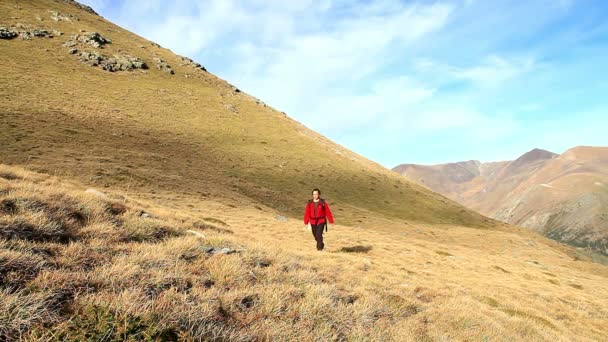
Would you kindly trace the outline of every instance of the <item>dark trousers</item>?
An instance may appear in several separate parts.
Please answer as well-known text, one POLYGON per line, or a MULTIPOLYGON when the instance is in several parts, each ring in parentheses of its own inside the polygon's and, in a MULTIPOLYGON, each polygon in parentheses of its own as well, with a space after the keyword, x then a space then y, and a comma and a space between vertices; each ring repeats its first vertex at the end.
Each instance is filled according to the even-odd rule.
POLYGON ((317 245, 316 244, 317 250, 322 250, 324 249, 323 236, 323 231, 325 226, 325 222, 317 224, 312 224, 311 222, 312 233, 315 238, 317 245))

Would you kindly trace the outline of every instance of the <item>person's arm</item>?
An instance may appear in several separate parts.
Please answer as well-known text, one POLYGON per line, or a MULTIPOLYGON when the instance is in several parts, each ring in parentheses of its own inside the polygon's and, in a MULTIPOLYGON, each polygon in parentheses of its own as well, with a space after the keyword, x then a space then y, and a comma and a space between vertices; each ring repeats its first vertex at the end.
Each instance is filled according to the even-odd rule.
POLYGON ((329 206, 328 202, 326 200, 325 204, 326 210, 326 216, 331 224, 334 224, 334 219, 329 206))
POLYGON ((308 208, 308 203, 305 207, 304 220, 304 225, 308 225, 310 220, 308 208))

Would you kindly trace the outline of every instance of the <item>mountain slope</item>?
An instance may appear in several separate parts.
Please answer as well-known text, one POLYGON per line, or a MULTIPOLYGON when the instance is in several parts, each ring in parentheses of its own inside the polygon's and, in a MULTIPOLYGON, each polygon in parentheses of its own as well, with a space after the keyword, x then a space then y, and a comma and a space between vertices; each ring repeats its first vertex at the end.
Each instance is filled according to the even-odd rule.
POLYGON ((326 236, 326 251, 317 253, 310 231, 302 231, 300 219, 278 220, 254 208, 226 208, 200 204, 202 212, 169 208, 107 189, 102 193, 90 190, 78 182, 0 165, 0 340, 53 340, 70 341, 97 340, 225 340, 236 341, 269 340, 377 341, 508 340, 563 341, 608 339, 608 310, 606 306, 608 267, 592 262, 586 255, 527 230, 514 229, 501 231, 419 224, 374 224, 361 228, 333 224, 326 236))
POLYGON ((551 238, 577 246, 588 246, 608 255, 608 212, 608 147, 596 147, 580 146, 568 150, 560 155, 539 149, 535 149, 510 162, 486 163, 475 162, 478 168, 468 172, 472 175, 463 181, 455 181, 448 165, 460 165, 459 163, 427 166, 404 164, 393 169, 461 203, 486 215, 509 223, 532 228, 551 238))
POLYGON ((0 130, 1 160, 6 163, 27 165, 34 170, 60 174, 101 186, 110 186, 140 193, 177 193, 186 197, 224 198, 226 203, 270 207, 297 217, 301 216, 302 206, 312 188, 320 187, 330 202, 334 204, 343 223, 356 225, 381 215, 391 219, 488 227, 496 224, 490 220, 407 180, 323 137, 199 67, 195 63, 123 29, 92 13, 69 2, 48 0, 44 1, 3 1, 0 5, 0 25, 27 38, 0 39, 0 54, 4 57, 0 67, 0 91, 2 98, 0 130), (39 33, 45 28, 53 38, 39 33), (145 64, 148 69, 137 69, 145 64))
POLYGON ((580 250, 565 246, 529 230, 488 220, 345 149, 243 93, 194 64, 120 28, 71 1, 2 1, 0 8, 0 36, 12 39, 0 39, 0 306, 0 340, 229 340, 233 341, 276 340, 364 341, 525 340, 559 341, 608 339, 607 285, 608 269, 580 250), (325 235, 326 251, 316 252, 311 231, 302 229, 301 206, 314 186, 320 186, 333 206, 336 222, 325 235))

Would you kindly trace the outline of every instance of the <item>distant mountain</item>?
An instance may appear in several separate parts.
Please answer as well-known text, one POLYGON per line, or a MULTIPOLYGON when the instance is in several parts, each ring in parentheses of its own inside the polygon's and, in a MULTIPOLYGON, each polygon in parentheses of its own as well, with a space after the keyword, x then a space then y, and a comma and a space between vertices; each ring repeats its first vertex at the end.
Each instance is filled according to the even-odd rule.
POLYGON ((577 246, 587 246, 608 255, 608 147, 579 146, 568 150, 560 155, 541 149, 534 149, 511 161, 484 163, 475 160, 463 162, 432 165, 402 164, 392 169, 421 184, 481 213, 505 222, 534 229, 551 238, 577 246))

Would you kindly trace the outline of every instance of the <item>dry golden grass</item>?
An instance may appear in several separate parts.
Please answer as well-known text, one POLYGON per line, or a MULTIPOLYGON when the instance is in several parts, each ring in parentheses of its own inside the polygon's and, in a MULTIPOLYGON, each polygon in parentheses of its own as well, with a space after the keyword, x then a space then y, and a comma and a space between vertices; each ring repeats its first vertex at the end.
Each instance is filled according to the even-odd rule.
POLYGON ((517 227, 506 226, 471 211, 333 143, 272 108, 266 107, 209 73, 182 66, 177 56, 123 29, 60 1, 0 1, 0 26, 21 23, 63 31, 63 37, 0 41, 0 162, 21 165, 39 175, 14 166, 0 166, 0 270, 0 338, 34 340, 154 339, 209 340, 552 340, 608 340, 606 266, 591 263, 585 255, 517 227), (151 63, 153 55, 165 59, 177 72, 172 77, 159 71, 111 73, 82 64, 61 44, 79 30, 96 31, 113 40, 102 53, 130 53, 151 63), (311 232, 303 229, 301 218, 307 192, 317 186, 323 189, 339 224, 330 226, 324 252, 316 252, 311 232), (74 23, 49 21, 49 9, 81 17, 74 23), (204 247, 231 247, 239 252, 226 255, 209 255, 204 247), (90 186, 108 193, 108 199, 84 192, 90 186), (290 216, 287 221, 275 219, 278 214, 290 216), (153 218, 142 217, 140 210, 153 214, 153 218))
POLYGON ((303 229, 301 220, 279 221, 270 213, 256 209, 230 208, 217 203, 194 203, 196 208, 168 209, 155 205, 155 201, 108 193, 106 198, 85 192, 79 184, 9 166, 0 166, 0 236, 0 300, 0 338, 35 340, 135 339, 180 340, 389 340, 401 341, 482 340, 494 341, 535 340, 560 341, 608 339, 607 267, 581 259, 574 250, 527 231, 497 231, 460 227, 386 222, 382 225, 358 226, 331 225, 326 236, 326 251, 317 252, 311 232, 303 229), (238 252, 231 254, 206 254, 204 246, 230 247, 238 252), (24 222, 34 227, 26 235, 15 222, 24 222), (142 209, 155 218, 141 218, 142 209), (191 229, 205 236, 190 234, 191 229))
POLYGON ((312 188, 320 187, 342 215, 342 224, 357 224, 379 215, 406 220, 488 227, 498 224, 416 184, 381 166, 356 154, 316 133, 284 114, 260 103, 212 74, 183 65, 180 58, 167 49, 155 46, 150 42, 107 21, 61 1, 45 0, 5 0, 0 3, 0 26, 22 24, 62 31, 64 35, 51 38, 0 40, 0 92, 2 99, 0 110, 0 160, 6 164, 28 165, 32 169, 130 193, 141 192, 183 196, 189 198, 220 197, 238 207, 258 205, 277 209, 292 217, 301 216, 301 205, 312 188), (112 73, 81 63, 62 43, 81 30, 97 32, 113 41, 98 52, 108 55, 128 54, 142 58, 151 66, 150 70, 112 73), (173 66, 176 75, 169 75, 155 68, 153 59, 157 55, 173 66), (49 10, 78 16, 81 20, 73 22, 51 21, 49 10))

